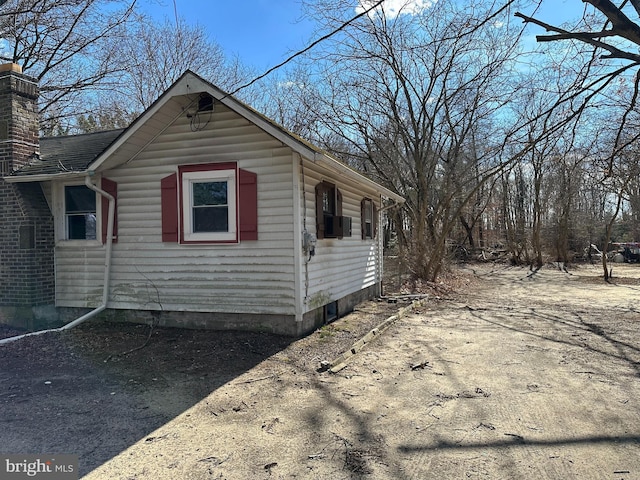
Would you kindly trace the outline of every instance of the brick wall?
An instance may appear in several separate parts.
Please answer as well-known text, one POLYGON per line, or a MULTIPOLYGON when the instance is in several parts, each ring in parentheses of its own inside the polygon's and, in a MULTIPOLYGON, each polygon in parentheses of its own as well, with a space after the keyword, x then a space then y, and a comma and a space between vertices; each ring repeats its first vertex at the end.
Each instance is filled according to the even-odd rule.
POLYGON ((0 179, 0 216, 2 223, 0 230, 0 306, 38 306, 54 303, 54 246, 53 220, 39 184, 10 184, 0 179))
MULTIPOLYGON (((0 178, 0 310, 21 313, 22 319, 8 318, 0 312, 0 322, 16 324, 32 325, 34 316, 39 307, 55 304, 54 246, 53 218, 39 183, 9 183, 0 178)), ((39 150, 38 142, 39 130, 37 107, 38 88, 35 82, 23 74, 12 71, 0 71, 0 177, 5 176, 29 162, 39 150)))

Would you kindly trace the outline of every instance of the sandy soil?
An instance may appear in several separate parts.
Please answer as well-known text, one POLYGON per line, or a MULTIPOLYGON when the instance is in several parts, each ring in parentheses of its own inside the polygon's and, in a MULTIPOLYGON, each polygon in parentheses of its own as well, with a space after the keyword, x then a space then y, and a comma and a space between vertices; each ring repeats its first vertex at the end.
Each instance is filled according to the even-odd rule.
POLYGON ((95 325, 61 336, 39 337, 0 348, 0 407, 4 427, 0 433, 0 450, 7 453, 75 453, 81 455, 81 470, 86 479, 245 479, 290 478, 339 479, 362 478, 391 479, 457 478, 528 479, 640 479, 640 315, 637 307, 640 290, 640 266, 615 265, 613 284, 604 284, 598 267, 584 266, 566 273, 547 267, 534 274, 527 269, 477 264, 463 270, 470 279, 459 293, 434 297, 400 319, 348 361, 339 373, 317 372, 320 361, 333 358, 375 324, 393 313, 388 304, 368 302, 359 311, 299 341, 265 335, 154 330, 145 347, 122 356, 118 354, 144 344, 150 328, 129 326, 114 331, 113 326, 95 325))

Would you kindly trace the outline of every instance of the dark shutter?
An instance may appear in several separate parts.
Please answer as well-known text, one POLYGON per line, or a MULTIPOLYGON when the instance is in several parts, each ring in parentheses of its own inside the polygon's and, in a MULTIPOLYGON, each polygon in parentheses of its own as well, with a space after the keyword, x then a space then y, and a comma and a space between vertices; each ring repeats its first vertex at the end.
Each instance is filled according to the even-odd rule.
POLYGON ((243 169, 238 169, 239 181, 239 237, 240 241, 251 240, 258 240, 258 211, 257 188, 257 174, 243 169))
POLYGON ((323 199, 324 185, 321 181, 321 183, 317 184, 315 188, 316 214, 316 235, 317 239, 325 239, 325 224, 323 206, 323 199))
POLYGON ((177 186, 177 175, 175 173, 166 177, 161 180, 161 200, 162 222, 162 241, 178 243, 178 209, 177 186))
MULTIPOLYGON (((101 189, 115 198, 113 231, 112 242, 117 243, 118 226, 117 217, 117 183, 106 178, 102 178, 101 183, 101 189)), ((107 237, 108 218, 109 204, 108 199, 101 195, 101 213, 102 243, 106 245, 107 237)))
MULTIPOLYGON (((338 217, 342 217, 342 202, 343 200, 342 195, 339 189, 336 189, 336 210, 335 215, 338 217)), ((345 236, 345 231, 344 224, 341 224, 341 228, 338 229, 338 233, 337 238, 341 239, 345 236)), ((349 235, 346 236, 350 236, 350 233, 349 235)))
POLYGON ((366 213, 367 201, 369 201, 365 198, 361 200, 361 239, 365 240, 366 238, 366 213))
POLYGON ((378 210, 376 204, 372 200, 372 238, 376 238, 377 233, 378 221, 378 210))

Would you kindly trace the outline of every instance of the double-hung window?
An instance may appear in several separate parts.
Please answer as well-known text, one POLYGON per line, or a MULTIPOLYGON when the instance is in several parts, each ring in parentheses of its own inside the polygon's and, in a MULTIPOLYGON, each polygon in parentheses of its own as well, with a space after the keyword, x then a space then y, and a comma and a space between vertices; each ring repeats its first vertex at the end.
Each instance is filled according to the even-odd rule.
POLYGON ((96 193, 84 185, 66 185, 64 189, 65 229, 65 239, 70 240, 95 240, 97 237, 97 224, 96 193))
POLYGON ((181 171, 182 211, 184 241, 188 242, 237 241, 236 174, 236 169, 193 171, 181 171))
POLYGON ((377 223, 377 209, 373 200, 369 198, 364 198, 361 202, 361 231, 362 239, 373 239, 376 237, 377 223))
MULTIPOLYGON (((66 184, 55 183, 53 193, 56 211, 56 239, 60 241, 73 240, 97 241, 105 245, 107 240, 109 213, 109 200, 104 196, 91 189, 84 184, 66 184)), ((110 195, 115 200, 111 242, 116 243, 118 227, 117 222, 117 183, 103 176, 95 182, 96 187, 110 195)))
POLYGON ((316 210, 316 235, 318 239, 351 237, 351 217, 342 216, 342 194, 335 184, 325 181, 323 181, 315 186, 316 210))

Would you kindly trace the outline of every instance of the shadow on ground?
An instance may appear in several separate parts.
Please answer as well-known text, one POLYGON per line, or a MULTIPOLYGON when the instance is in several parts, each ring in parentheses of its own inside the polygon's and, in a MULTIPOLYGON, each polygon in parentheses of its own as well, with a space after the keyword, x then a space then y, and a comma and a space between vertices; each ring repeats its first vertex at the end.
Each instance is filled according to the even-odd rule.
POLYGON ((31 337, 0 347, 0 405, 3 427, 0 431, 0 450, 4 453, 26 453, 74 454, 80 457, 80 475, 84 475, 141 440, 153 442, 152 432, 201 400, 222 385, 237 377, 290 344, 291 338, 261 333, 202 331, 151 328, 144 325, 90 323, 71 331, 31 337))

